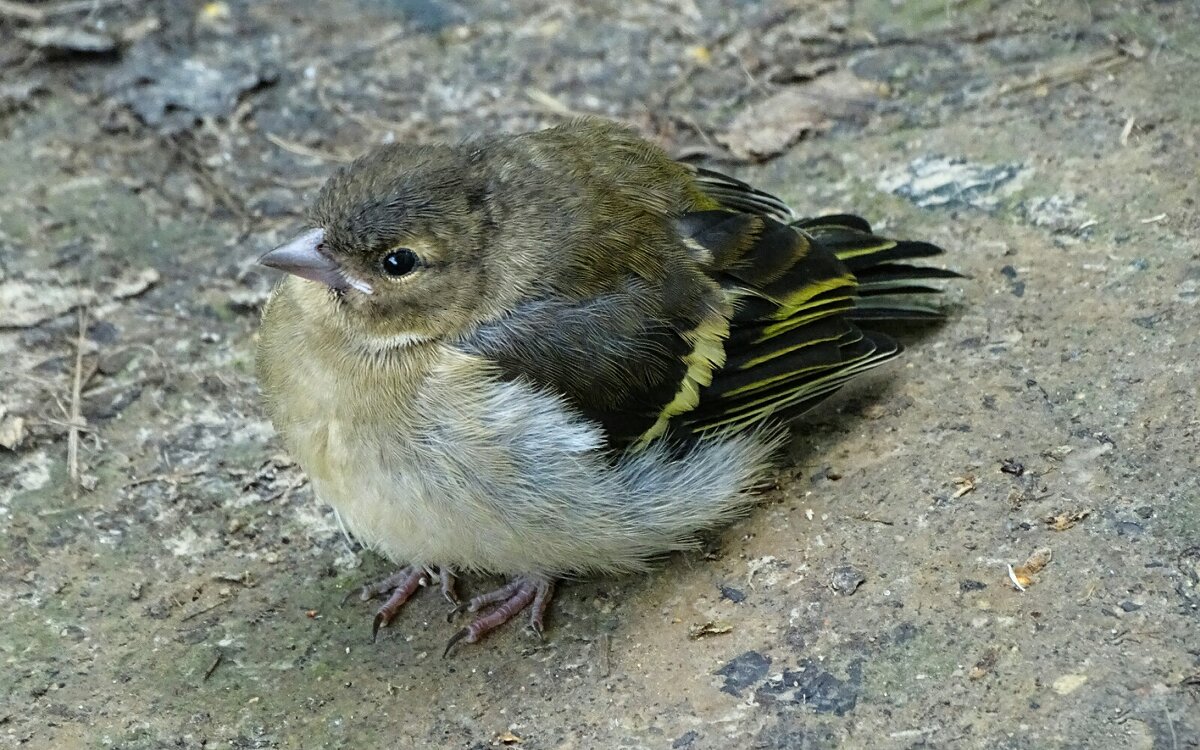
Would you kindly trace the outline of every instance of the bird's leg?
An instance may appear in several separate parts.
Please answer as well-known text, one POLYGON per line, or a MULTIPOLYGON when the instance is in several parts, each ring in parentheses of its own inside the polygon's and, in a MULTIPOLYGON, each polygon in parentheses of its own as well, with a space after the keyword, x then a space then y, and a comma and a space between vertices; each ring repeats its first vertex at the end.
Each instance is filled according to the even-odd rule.
MULTIPOLYGON (((392 575, 382 580, 363 587, 360 598, 364 601, 387 594, 388 598, 377 611, 372 625, 372 640, 376 638, 379 629, 388 625, 403 605, 409 600, 419 587, 430 584, 432 573, 424 567, 409 565, 401 569, 392 575)), ((449 569, 441 569, 440 576, 443 595, 447 592, 453 593, 453 576, 449 569)))
POLYGON ((448 654, 452 647, 460 641, 475 643, 486 634, 508 621, 527 607, 530 607, 529 628, 540 637, 544 629, 544 617, 554 591, 554 581, 530 576, 518 576, 501 588, 473 597, 466 605, 465 609, 470 612, 478 612, 486 607, 495 606, 492 610, 476 618, 452 637, 446 647, 444 655, 448 654))
POLYGON ((444 566, 439 568, 440 589, 443 596, 449 603, 457 605, 459 602, 455 587, 456 580, 454 575, 450 568, 444 566))

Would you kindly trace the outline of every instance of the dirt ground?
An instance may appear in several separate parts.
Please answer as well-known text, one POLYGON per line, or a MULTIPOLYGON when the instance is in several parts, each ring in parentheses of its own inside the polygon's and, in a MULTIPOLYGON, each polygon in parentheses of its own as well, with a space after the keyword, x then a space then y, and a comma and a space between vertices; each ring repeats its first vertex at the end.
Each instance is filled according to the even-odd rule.
POLYGON ((545 3, 540 0, 326 0, 312 3, 26 2, 0 2, 0 747, 42 748, 882 748, 1200 748, 1200 438, 1196 367, 1200 350, 1200 218, 1195 201, 1200 150, 1200 4, 1190 2, 979 2, 968 0, 545 3), (808 213, 855 210, 888 232, 943 244, 946 264, 970 275, 946 294, 950 321, 913 344, 905 358, 798 424, 790 461, 753 515, 649 576, 562 585, 542 642, 513 627, 443 660, 447 605, 436 593, 419 596, 372 646, 370 605, 342 598, 389 565, 351 546, 283 452, 261 410, 251 370, 258 311, 274 279, 252 260, 299 226, 299 211, 335 165, 379 141, 455 139, 481 130, 535 128, 583 112, 622 118, 678 154, 758 182, 808 213))

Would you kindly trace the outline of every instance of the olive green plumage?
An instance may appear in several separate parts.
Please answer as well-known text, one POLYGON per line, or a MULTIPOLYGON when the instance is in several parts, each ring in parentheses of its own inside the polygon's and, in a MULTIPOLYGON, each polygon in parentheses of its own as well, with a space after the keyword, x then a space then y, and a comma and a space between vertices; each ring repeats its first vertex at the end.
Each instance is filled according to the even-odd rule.
POLYGON ((312 223, 326 228, 325 244, 350 271, 366 279, 379 274, 380 254, 397 245, 420 245, 420 280, 404 288, 385 282, 362 311, 367 326, 382 336, 400 332, 436 335, 492 360, 512 377, 524 377, 564 395, 581 411, 604 424, 615 446, 671 432, 680 436, 711 427, 752 426, 771 416, 791 418, 833 392, 850 377, 899 353, 896 341, 854 327, 856 318, 937 318, 936 310, 906 299, 880 305, 880 292, 891 291, 907 296, 935 291, 914 282, 954 274, 899 263, 941 252, 930 244, 882 240, 858 217, 838 216, 797 222, 783 202, 730 177, 681 164, 627 130, 605 121, 587 120, 548 130, 451 146, 388 146, 339 171, 324 187, 311 214, 312 223), (665 410, 691 386, 674 409, 668 424, 658 424, 665 410))
POLYGON ((815 405, 855 376, 897 355, 900 344, 867 326, 879 319, 938 319, 939 311, 922 301, 936 290, 924 282, 958 274, 911 263, 941 253, 933 244, 884 240, 854 215, 798 220, 781 200, 725 175, 681 164, 620 125, 583 119, 550 130, 436 146, 385 145, 337 172, 322 189, 309 216, 310 230, 262 259, 294 274, 275 294, 265 314, 258 368, 272 418, 315 484, 361 538, 398 561, 447 570, 482 567, 537 582, 541 602, 553 577, 583 572, 639 569, 652 556, 686 545, 696 532, 726 520, 749 503, 745 490, 759 479, 777 442, 771 430, 815 405))

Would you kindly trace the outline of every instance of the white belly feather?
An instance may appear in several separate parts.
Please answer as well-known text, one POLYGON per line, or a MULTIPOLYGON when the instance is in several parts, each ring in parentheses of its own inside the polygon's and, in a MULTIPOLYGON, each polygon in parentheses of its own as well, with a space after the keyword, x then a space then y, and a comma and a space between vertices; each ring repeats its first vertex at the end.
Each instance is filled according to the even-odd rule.
POLYGON ((334 382, 329 371, 315 366, 301 381, 312 397, 288 402, 304 404, 304 413, 284 417, 284 440, 310 475, 317 495, 334 506, 351 531, 365 544, 399 563, 427 564, 510 573, 566 574, 575 572, 643 569, 647 558, 688 545, 692 533, 728 520, 750 501, 744 490, 763 472, 773 441, 752 435, 700 446, 680 458, 669 458, 660 445, 618 460, 606 453, 600 427, 583 419, 557 398, 521 381, 501 381, 491 376, 482 360, 446 347, 417 385, 409 382, 401 399, 382 391, 372 409, 347 413, 338 406, 357 401, 334 396, 354 384, 334 382))

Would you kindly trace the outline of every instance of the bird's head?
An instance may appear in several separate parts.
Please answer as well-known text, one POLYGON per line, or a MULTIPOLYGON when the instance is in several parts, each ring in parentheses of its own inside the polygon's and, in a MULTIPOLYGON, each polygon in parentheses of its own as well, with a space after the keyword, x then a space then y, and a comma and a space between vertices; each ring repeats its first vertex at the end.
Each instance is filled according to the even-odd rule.
POLYGON ((309 226, 291 240, 261 256, 260 264, 293 274, 291 291, 305 313, 342 328, 371 349, 387 349, 410 342, 455 335, 499 314, 521 296, 522 278, 531 278, 531 272, 521 273, 522 259, 494 249, 495 221, 488 176, 462 149, 449 146, 388 145, 371 152, 339 170, 323 186, 309 214, 309 226))

